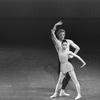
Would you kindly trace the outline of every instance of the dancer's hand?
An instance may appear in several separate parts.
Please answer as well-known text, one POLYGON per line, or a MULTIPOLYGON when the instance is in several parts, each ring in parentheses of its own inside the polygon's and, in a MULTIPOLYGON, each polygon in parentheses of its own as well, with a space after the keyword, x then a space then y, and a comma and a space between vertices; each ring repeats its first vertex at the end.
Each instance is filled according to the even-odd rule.
POLYGON ((81 67, 81 68, 85 66, 86 64, 85 62, 81 67))
POLYGON ((62 20, 60 21, 54 25, 53 30, 52 28, 51 32, 55 32, 56 28, 58 25, 62 25, 63 24, 62 20))
POLYGON ((74 56, 73 55, 69 55, 69 58, 73 58, 74 56))
POLYGON ((63 24, 62 20, 60 21, 59 22, 55 24, 56 25, 54 26, 61 25, 63 24))

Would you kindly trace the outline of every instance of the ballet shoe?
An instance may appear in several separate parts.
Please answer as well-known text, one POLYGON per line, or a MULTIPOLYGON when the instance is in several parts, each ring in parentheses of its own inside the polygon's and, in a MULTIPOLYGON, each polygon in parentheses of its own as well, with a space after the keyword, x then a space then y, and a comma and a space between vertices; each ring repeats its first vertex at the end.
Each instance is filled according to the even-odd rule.
POLYGON ((51 98, 53 98, 57 97, 57 93, 55 93, 51 96, 49 97, 51 98))
POLYGON ((76 98, 74 99, 77 100, 81 98, 81 94, 78 94, 76 98))
POLYGON ((61 90, 59 94, 59 96, 70 96, 70 94, 66 93, 65 92, 61 90))

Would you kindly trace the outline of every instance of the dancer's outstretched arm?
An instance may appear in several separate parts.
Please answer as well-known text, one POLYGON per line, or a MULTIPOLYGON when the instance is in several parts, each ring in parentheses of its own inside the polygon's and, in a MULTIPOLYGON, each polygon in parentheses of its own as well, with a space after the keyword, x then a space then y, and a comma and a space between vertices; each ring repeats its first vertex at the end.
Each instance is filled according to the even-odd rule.
POLYGON ((85 61, 79 56, 74 53, 70 51, 69 50, 69 54, 70 54, 79 59, 83 64, 81 67, 81 68, 86 65, 85 61))

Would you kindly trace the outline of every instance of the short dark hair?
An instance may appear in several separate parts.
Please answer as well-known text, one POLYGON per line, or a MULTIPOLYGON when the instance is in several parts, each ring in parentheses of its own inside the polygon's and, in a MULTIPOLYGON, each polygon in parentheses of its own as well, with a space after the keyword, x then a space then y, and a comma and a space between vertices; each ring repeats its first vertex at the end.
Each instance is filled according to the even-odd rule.
POLYGON ((65 30, 63 29, 59 29, 57 33, 58 36, 60 32, 61 33, 64 32, 65 34, 65 30))
POLYGON ((67 40, 65 38, 63 41, 62 39, 62 45, 65 41, 67 44, 67 40))

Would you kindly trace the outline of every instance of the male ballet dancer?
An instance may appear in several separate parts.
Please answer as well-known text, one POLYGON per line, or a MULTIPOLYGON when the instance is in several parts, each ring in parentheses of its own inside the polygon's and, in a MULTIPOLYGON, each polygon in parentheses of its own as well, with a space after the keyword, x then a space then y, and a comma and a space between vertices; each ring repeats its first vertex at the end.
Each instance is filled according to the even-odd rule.
MULTIPOLYGON (((63 80, 62 85, 62 89, 60 91, 59 96, 69 96, 69 94, 65 93, 65 89, 70 79, 69 73, 68 72, 63 80)), ((78 45, 75 44, 72 40, 66 39, 67 40, 69 44, 68 48, 69 50, 71 45, 74 49, 75 47, 75 52, 73 53, 77 54, 80 49, 78 45)), ((59 31, 57 33, 58 38, 60 43, 61 44, 62 41, 63 40, 64 40, 66 32, 65 34, 65 30, 61 29, 59 29, 59 31)), ((62 21, 58 21, 60 22, 56 23, 51 31, 52 34, 52 32, 55 33, 56 29, 56 28, 58 25, 62 25, 62 21)), ((55 45, 56 50, 59 51, 59 47, 58 49, 57 44, 54 39, 53 35, 51 35, 53 41, 55 45)), ((58 76, 60 73, 60 62, 58 59, 58 76)), ((74 58, 72 57, 74 56, 70 55, 69 54, 68 61, 71 62, 71 58, 74 58)), ((54 95, 53 95, 54 97, 56 96, 54 95)), ((61 48, 61 45, 60 44, 60 46, 61 48)))

